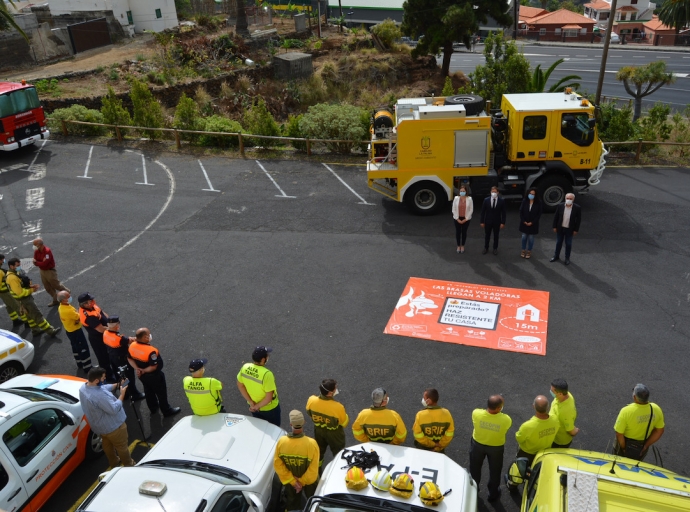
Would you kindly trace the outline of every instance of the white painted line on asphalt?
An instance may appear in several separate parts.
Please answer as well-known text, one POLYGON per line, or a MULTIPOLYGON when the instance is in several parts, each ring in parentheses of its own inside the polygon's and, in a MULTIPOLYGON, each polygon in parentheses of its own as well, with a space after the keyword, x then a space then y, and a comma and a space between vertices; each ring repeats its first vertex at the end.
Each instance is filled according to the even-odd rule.
POLYGON ((145 158, 143 154, 141 154, 142 164, 143 168, 144 182, 138 182, 135 184, 139 185, 143 185, 154 186, 154 184, 150 183, 148 183, 147 176, 147 172, 146 167, 145 158))
POLYGON ((44 205, 45 199, 45 188, 41 187, 30 189, 26 189, 26 210, 28 211, 37 209, 41 209, 44 205))
POLYGON ((23 237, 33 236, 33 238, 39 237, 42 225, 42 219, 39 219, 35 221, 25 221, 22 226, 23 237))
POLYGON ((47 172, 46 164, 34 164, 29 169, 30 175, 28 179, 30 181, 34 181, 43 179, 46 176, 47 172))
POLYGON ((43 142, 40 147, 31 163, 29 167, 29 171, 31 171, 31 169, 35 163, 41 151, 45 145, 47 141, 48 140, 43 140, 43 142))
POLYGON ((655 58, 662 59, 670 59, 670 57, 666 56, 658 56, 655 58))
POLYGON ((361 201, 361 202, 357 204, 371 205, 375 205, 373 203, 369 203, 361 196, 354 190, 343 180, 326 164, 322 163, 333 175, 361 201))
POLYGON ((275 197, 290 198, 296 198, 296 196, 289 196, 285 194, 285 193, 280 187, 277 183, 264 167, 257 159, 256 162, 259 166, 272 182, 275 186, 281 193, 283 195, 275 195, 275 197))
MULTIPOLYGON (((176 183, 172 172, 167 166, 159 161, 155 161, 155 163, 162 167, 168 177, 170 185, 167 198, 164 204, 158 213, 151 222, 132 238, 123 245, 97 262, 69 277, 62 282, 70 281, 94 268, 131 245, 137 240, 155 224, 167 209, 174 195, 176 187, 176 183)), ((43 289, 33 294, 44 292, 43 289)))
POLYGON ((674 73, 674 75, 675 77, 686 78, 688 77, 688 73, 674 73))
POLYGON ((209 187, 208 189, 202 189, 202 191, 221 192, 218 190, 214 189, 212 184, 211 183, 206 171, 201 161, 199 159, 198 162, 204 175, 209 187))
POLYGON ((90 165, 91 159, 94 146, 91 146, 90 149, 85 169, 84 174, 83 176, 76 176, 79 178, 90 179, 92 178, 88 176, 88 172, 90 165))

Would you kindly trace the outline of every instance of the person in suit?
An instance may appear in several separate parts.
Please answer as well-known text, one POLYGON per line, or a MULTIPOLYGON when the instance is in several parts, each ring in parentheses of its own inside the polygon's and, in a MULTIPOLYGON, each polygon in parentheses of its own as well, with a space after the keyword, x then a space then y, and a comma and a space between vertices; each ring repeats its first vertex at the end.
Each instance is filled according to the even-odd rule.
POLYGON ((537 197, 537 192, 535 188, 530 188, 520 207, 520 221, 519 230, 522 234, 521 245, 522 243, 521 258, 531 258, 531 253, 534 243, 534 237, 539 231, 539 222, 542 212, 542 206, 537 197))
POLYGON ((457 252, 464 253, 464 247, 467 236, 467 232, 473 212, 473 202, 472 198, 468 193, 466 185, 460 185, 458 195, 454 199, 452 207, 452 213, 456 232, 457 252))
POLYGON ((495 186, 491 188, 490 197, 485 198, 482 206, 480 222, 481 227, 485 229, 485 246, 482 254, 487 254, 492 232, 494 237, 493 248, 493 254, 497 256, 500 229, 504 228, 506 220, 506 205, 504 199, 499 195, 497 187, 495 186))
POLYGON ((553 231, 558 234, 554 256, 551 258, 550 262, 560 261, 560 254, 564 240, 565 242, 565 265, 569 265, 573 236, 577 235, 580 228, 581 218, 581 210, 580 206, 574 203, 575 196, 572 192, 565 195, 565 203, 561 203, 557 208, 554 216, 553 225, 553 231))

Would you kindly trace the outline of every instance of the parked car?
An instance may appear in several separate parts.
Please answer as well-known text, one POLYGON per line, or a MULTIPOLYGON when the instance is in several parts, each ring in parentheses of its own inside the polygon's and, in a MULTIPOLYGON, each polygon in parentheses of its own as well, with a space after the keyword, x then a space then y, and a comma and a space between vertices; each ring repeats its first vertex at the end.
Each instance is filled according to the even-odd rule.
POLYGON ((85 458, 94 458, 102 454, 102 442, 100 437, 91 431, 79 401, 79 389, 86 380, 70 376, 38 375, 24 374, 0 384, 0 496, 0 510, 23 510, 38 511, 50 497, 85 458))
POLYGON ((612 44, 620 44, 621 41, 619 35, 613 32, 611 33, 610 42, 612 44))
POLYGON ((133 467, 118 467, 102 475, 99 484, 76 510, 93 512, 154 511, 180 512, 184 511, 207 512, 262 512, 277 511, 281 488, 281 484, 274 472, 273 461, 276 442, 286 432, 263 420, 243 415, 219 413, 211 416, 190 416, 183 418, 133 467))
POLYGON ((25 372, 33 361, 34 355, 34 347, 32 343, 22 338, 13 332, 0 329, 0 384, 25 372))

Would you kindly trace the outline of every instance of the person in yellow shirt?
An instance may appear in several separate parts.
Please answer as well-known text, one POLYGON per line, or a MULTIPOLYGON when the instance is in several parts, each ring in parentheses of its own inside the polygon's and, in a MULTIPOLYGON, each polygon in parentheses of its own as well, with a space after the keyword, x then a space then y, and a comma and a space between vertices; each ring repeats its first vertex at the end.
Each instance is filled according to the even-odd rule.
POLYGON ((560 427, 552 445, 553 448, 569 448, 575 435, 579 434, 579 428, 575 427, 575 422, 577 415, 575 400, 572 395, 568 390, 568 385, 564 378, 557 378, 551 384, 551 388, 550 392, 553 398, 550 414, 558 418, 560 427))
POLYGON ((345 448, 345 433, 344 428, 349 424, 349 418, 343 405, 334 399, 339 392, 337 388, 337 382, 332 379, 324 379, 319 386, 319 396, 313 395, 308 399, 306 406, 307 413, 314 423, 314 436, 320 450, 319 467, 319 473, 323 468, 323 462, 326 450, 329 446, 334 457, 341 450, 345 448))
POLYGON ((266 367, 272 348, 259 346, 253 350, 252 357, 253 362, 244 364, 237 376, 237 387, 249 406, 249 410, 253 417, 263 419, 279 427, 281 422, 281 411, 275 379, 273 372, 266 367))
POLYGON ((280 438, 277 442, 274 457, 274 468, 277 475, 284 487, 287 511, 295 511, 303 509, 302 496, 305 500, 314 495, 319 475, 318 471, 319 449, 317 442, 313 439, 304 435, 303 428, 305 422, 303 414, 297 410, 292 410, 289 415, 290 423, 292 432, 280 438))
POLYGON ((70 292, 66 291, 59 291, 56 296, 59 303, 58 313, 66 334, 71 344, 74 358, 78 367, 86 373, 90 370, 92 366, 89 347, 85 336, 83 332, 78 312, 72 305, 72 298, 70 292))
POLYGON ((19 304, 12 296, 5 281, 7 272, 2 266, 4 264, 5 256, 6 255, 0 254, 0 298, 4 303, 7 309, 8 314, 13 323, 13 328, 25 324, 28 326, 28 320, 25 315, 21 312, 19 304))
POLYGON ((403 421, 399 414, 392 410, 386 409, 390 399, 384 388, 376 388, 372 393, 372 406, 360 412, 352 427, 354 438, 361 442, 366 442, 370 441, 396 445, 403 444, 407 435, 407 431, 403 421))
POLYGON ((5 279, 11 295, 20 305, 25 314, 34 337, 40 336, 45 331, 49 336, 55 337, 62 328, 60 327, 53 328, 44 317, 36 305, 32 294, 39 289, 39 285, 31 283, 28 277, 21 271, 21 261, 17 258, 11 258, 8 262, 8 272, 5 279))
POLYGON ((528 459, 528 465, 531 465, 537 453, 542 450, 550 448, 560 427, 559 422, 557 417, 549 415, 549 403, 547 397, 540 395, 535 398, 533 403, 533 407, 535 411, 535 415, 527 421, 522 424, 515 436, 519 446, 517 458, 523 457, 528 459))
POLYGON ((189 364, 189 370, 192 375, 184 377, 183 382, 183 387, 189 401, 191 407, 194 414, 199 416, 210 415, 225 411, 221 394, 222 384, 217 378, 205 377, 205 368, 208 362, 207 359, 200 358, 191 360, 189 364))
POLYGON ((616 434, 616 443, 614 447, 614 454, 623 456, 637 460, 644 460, 648 449, 662 437, 665 427, 663 412, 657 404, 649 402, 650 390, 643 384, 637 384, 633 389, 633 403, 621 408, 614 427, 616 434))
POLYGON ((488 400, 486 409, 475 409, 472 414, 473 430, 470 453, 470 474, 479 487, 484 459, 488 459, 489 472, 488 495, 489 502, 494 502, 500 498, 500 481, 503 464, 504 448, 507 433, 512 425, 512 419, 502 412, 504 405, 504 398, 499 395, 491 395, 488 400))
POLYGON ((414 442, 415 447, 419 448, 443 453, 447 445, 452 441, 454 434, 454 422, 450 412, 446 409, 438 406, 439 394, 437 390, 433 388, 429 388, 424 393, 422 399, 422 404, 425 408, 417 413, 413 426, 414 442))

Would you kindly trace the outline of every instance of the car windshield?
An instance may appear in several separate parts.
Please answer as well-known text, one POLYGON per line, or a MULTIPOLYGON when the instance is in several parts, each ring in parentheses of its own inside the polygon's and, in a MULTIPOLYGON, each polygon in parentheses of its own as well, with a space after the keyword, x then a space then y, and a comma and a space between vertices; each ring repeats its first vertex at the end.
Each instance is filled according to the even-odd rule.
POLYGON ((60 391, 49 389, 37 390, 33 388, 17 388, 3 389, 3 392, 14 394, 33 402, 58 401, 73 404, 78 403, 77 399, 66 393, 60 391))
POLYGON ((15 115, 33 109, 40 107, 40 102, 37 94, 35 88, 31 87, 31 88, 22 89, 0 95, 0 117, 5 117, 15 115))
POLYGON ((231 480, 246 485, 250 484, 251 480, 244 474, 234 470, 220 466, 206 463, 181 460, 155 460, 139 464, 139 466, 154 467, 194 471, 211 474, 231 480))
POLYGON ((396 512, 428 512, 428 509, 419 506, 381 498, 350 494, 331 494, 324 497, 317 496, 310 498, 305 511, 310 512, 379 512, 383 511, 396 512))

